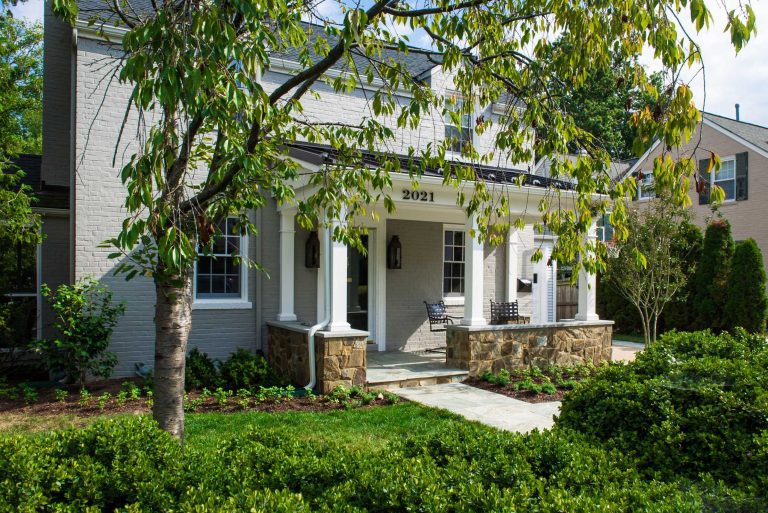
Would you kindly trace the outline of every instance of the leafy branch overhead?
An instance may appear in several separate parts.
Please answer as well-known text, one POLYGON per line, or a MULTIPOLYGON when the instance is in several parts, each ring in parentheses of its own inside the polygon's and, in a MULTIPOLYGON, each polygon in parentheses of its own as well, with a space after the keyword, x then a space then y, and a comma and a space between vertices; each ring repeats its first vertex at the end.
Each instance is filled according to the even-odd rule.
MULTIPOLYGON (((126 204, 129 216, 112 244, 124 255, 145 247, 137 262, 142 272, 184 275, 197 257, 196 244, 209 220, 263 206, 270 195, 280 203, 297 201, 303 226, 318 221, 317 212, 323 211, 332 219, 372 215, 373 203, 392 209, 391 173, 402 168, 394 154, 397 130, 416 127, 433 115, 452 114, 448 99, 410 70, 405 55, 423 53, 453 76, 453 94, 464 98, 458 114, 470 114, 473 105, 504 104, 505 116, 472 124, 476 132, 493 130, 494 147, 486 152, 467 144, 461 150, 467 165, 447 162, 448 141, 419 141, 406 151, 421 158, 408 171, 416 182, 428 168, 443 170, 445 182, 458 186, 475 175, 472 163, 523 162, 550 155, 559 163, 552 168, 559 177, 577 180, 575 191, 552 190, 538 207, 545 224, 560 237, 554 256, 569 261, 580 248, 593 216, 608 209, 609 201, 633 193, 633 182, 613 182, 608 172, 609 154, 563 110, 552 93, 556 85, 580 86, 590 70, 607 67, 612 56, 636 56, 648 45, 672 78, 681 67, 700 63, 697 48, 687 44, 674 19, 686 10, 699 29, 710 24, 711 14, 703 2, 591 2, 483 0, 415 3, 378 0, 365 8, 342 4, 343 21, 319 20, 312 4, 282 0, 226 1, 133 2, 109 2, 87 14, 96 27, 126 27, 120 80, 133 85, 132 106, 151 115, 146 141, 124 167, 121 176, 128 189, 126 204), (370 105, 364 115, 338 123, 317 123, 304 109, 304 99, 324 86, 343 93, 362 86, 370 105), (334 150, 334 161, 321 172, 305 175, 295 162, 285 158, 288 146, 298 140, 330 144, 334 150), (288 52, 298 55, 299 69, 279 86, 267 88, 260 78, 268 73, 273 60, 288 52), (428 49, 413 48, 397 29, 421 30, 432 43, 428 49), (317 187, 315 195, 296 199, 292 185, 302 179, 317 187), (561 159, 568 147, 576 145, 588 152, 578 165, 561 159), (576 210, 558 208, 569 194, 576 210), (363 152, 375 155, 375 165, 363 157, 363 152)), ((668 80, 662 89, 648 77, 643 68, 635 64, 624 79, 657 100, 657 108, 634 112, 639 146, 660 138, 670 148, 689 138, 700 118, 688 87, 668 80)), ((478 218, 480 236, 497 243, 510 225, 517 224, 504 195, 494 197, 492 185, 478 180, 460 196, 467 211, 478 218)), ((675 201, 684 204, 694 164, 664 159, 654 175, 668 186, 675 201)), ((732 12, 728 24, 734 46, 739 50, 754 31, 754 14, 747 4, 742 12, 732 12)), ((54 0, 57 14, 73 22, 78 9, 74 0, 54 0)), ((618 205, 612 215, 619 237, 626 237, 624 208, 618 205)), ((355 222, 335 236, 356 241, 355 222)), ((582 263, 593 271, 599 261, 587 257, 582 263)), ((250 219, 242 215, 242 230, 253 231, 250 219)))

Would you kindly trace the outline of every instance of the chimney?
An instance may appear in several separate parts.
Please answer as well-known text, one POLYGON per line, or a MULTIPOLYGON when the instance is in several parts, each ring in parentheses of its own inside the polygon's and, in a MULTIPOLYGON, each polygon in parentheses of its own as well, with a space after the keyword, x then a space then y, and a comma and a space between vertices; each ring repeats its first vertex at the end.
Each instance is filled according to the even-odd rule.
POLYGON ((740 119, 740 106, 737 102, 735 105, 735 112, 736 120, 739 121, 740 119))

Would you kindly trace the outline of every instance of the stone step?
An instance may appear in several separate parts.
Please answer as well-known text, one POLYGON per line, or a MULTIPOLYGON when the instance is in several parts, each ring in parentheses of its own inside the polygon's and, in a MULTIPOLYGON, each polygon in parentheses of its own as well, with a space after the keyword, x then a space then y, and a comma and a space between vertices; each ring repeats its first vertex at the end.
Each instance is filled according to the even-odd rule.
POLYGON ((431 373, 420 376, 418 375, 394 379, 386 379, 373 381, 369 380, 366 385, 368 389, 387 390, 435 385, 453 383, 459 383, 468 377, 468 372, 463 370, 451 370, 447 369, 439 374, 435 373, 431 373))

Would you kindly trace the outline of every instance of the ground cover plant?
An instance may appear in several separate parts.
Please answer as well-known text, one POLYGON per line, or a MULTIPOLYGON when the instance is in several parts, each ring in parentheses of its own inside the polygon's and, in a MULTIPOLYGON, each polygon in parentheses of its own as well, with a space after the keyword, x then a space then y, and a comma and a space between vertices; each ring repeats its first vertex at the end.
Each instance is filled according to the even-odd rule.
POLYGON ((768 507, 765 492, 768 482, 768 343, 763 335, 750 335, 738 329, 733 335, 726 333, 716 335, 708 331, 688 333, 670 332, 639 354, 635 361, 627 365, 613 364, 599 370, 592 378, 564 397, 557 427, 575 429, 609 448, 615 448, 637 461, 637 465, 646 475, 671 479, 681 476, 697 480, 705 474, 741 490, 752 500, 759 502, 759 507, 749 507, 746 511, 767 511, 768 507))
POLYGON ((575 388, 579 382, 591 376, 596 370, 596 366, 590 363, 581 365, 569 366, 549 365, 545 367, 532 366, 509 370, 503 369, 497 373, 485 372, 477 378, 469 378, 463 382, 469 385, 499 393, 529 402, 557 401, 562 399, 564 393, 575 388))
MULTIPOLYGON (((391 511, 452 512, 487 511, 619 511, 700 512, 704 506, 700 492, 686 485, 642 479, 628 459, 615 452, 590 445, 579 435, 557 432, 516 435, 461 421, 450 415, 410 405, 379 409, 376 425, 366 425, 368 435, 376 435, 377 427, 388 440, 372 446, 328 436, 319 441, 298 421, 294 427, 253 425, 213 440, 194 430, 198 415, 190 415, 191 432, 185 449, 146 417, 123 417, 100 421, 82 429, 55 432, 34 437, 17 435, 0 438, 0 510, 29 511, 193 511, 197 512, 242 511, 287 512, 316 511, 336 512, 391 511), (410 429, 391 437, 392 428, 410 429), (385 411, 394 413, 389 421, 380 413, 385 411)), ((360 411, 332 413, 342 430, 353 428, 360 411)), ((260 414, 241 414, 230 419, 260 414)))

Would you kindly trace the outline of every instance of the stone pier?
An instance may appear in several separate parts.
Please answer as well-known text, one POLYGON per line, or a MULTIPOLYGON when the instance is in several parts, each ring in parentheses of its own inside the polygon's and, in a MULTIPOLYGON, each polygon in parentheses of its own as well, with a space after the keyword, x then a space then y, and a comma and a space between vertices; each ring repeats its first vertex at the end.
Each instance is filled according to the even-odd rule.
MULTIPOLYGON (((350 330, 341 332, 332 332, 318 331, 315 336, 315 361, 317 380, 316 390, 325 395, 339 385, 347 387, 354 385, 364 386, 366 382, 367 352, 366 352, 368 332, 357 330, 350 330)), ((278 373, 286 377, 297 386, 304 387, 309 381, 308 348, 309 327, 296 322, 269 321, 268 325, 267 348, 267 360, 278 373)))
POLYGON ((446 365, 469 370, 469 376, 477 376, 487 371, 495 372, 532 365, 543 366, 554 364, 565 366, 588 362, 597 363, 611 360, 612 331, 613 321, 571 321, 542 325, 532 325, 528 324, 475 326, 449 325, 447 329, 447 348, 446 365))

